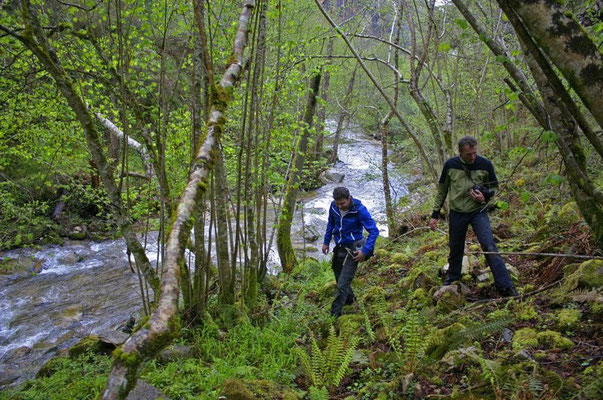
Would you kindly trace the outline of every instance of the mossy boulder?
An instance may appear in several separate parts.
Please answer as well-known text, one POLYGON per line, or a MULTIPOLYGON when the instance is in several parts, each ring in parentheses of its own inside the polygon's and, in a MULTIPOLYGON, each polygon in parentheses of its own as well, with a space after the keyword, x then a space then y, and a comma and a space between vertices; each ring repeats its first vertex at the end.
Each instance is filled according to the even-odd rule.
POLYGON ((539 332, 532 328, 523 328, 514 333, 513 342, 512 346, 515 351, 519 350, 536 347, 540 345, 553 349, 568 349, 574 346, 574 343, 570 340, 564 337, 558 332, 550 330, 539 332))
POLYGON ((71 358, 74 358, 78 356, 87 352, 100 353, 103 349, 103 344, 98 336, 94 335, 90 335, 83 339, 78 343, 69 349, 68 353, 71 358))
POLYGON ((254 400, 256 399, 255 395, 251 392, 241 380, 233 378, 230 378, 224 382, 222 391, 221 392, 221 397, 228 400, 254 400))
POLYGON ((586 288, 594 288, 603 287, 603 260, 589 260, 583 263, 582 263, 576 273, 579 273, 578 280, 578 286, 586 288))
POLYGON ((65 363, 68 359, 67 357, 56 357, 49 360, 45 363, 41 367, 36 374, 36 378, 43 378, 52 376, 56 372, 62 368, 65 363))
POLYGON ((228 400, 256 400, 260 399, 265 400, 274 399, 291 400, 295 400, 299 399, 296 393, 289 389, 275 383, 269 380, 245 380, 245 381, 233 378, 230 378, 224 382, 223 388, 220 397, 228 400))
POLYGON ((392 263, 403 264, 405 264, 409 262, 411 258, 407 253, 393 253, 391 254, 390 255, 390 259, 392 263))
POLYGON ((449 285, 441 287, 438 291, 435 292, 434 297, 437 301, 437 309, 442 312, 448 312, 456 309, 462 306, 465 302, 465 298, 460 289, 458 285, 449 285))
POLYGON ((582 314, 580 310, 576 309, 562 309, 555 317, 555 318, 560 329, 569 330, 575 328, 579 322, 581 318, 582 314))
POLYGON ((537 331, 532 328, 523 328, 516 331, 513 337, 512 344, 513 349, 517 351, 523 349, 537 347, 538 345, 537 331))

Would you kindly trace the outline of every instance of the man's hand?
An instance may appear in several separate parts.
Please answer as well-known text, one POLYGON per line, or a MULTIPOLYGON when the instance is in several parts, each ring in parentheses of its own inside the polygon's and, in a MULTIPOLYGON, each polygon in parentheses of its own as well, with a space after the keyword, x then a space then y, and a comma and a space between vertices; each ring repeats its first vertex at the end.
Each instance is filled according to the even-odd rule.
POLYGON ((361 250, 357 250, 359 251, 356 251, 354 257, 353 255, 353 260, 357 262, 361 262, 364 261, 366 256, 365 255, 361 250))
POLYGON ((322 247, 322 252, 323 254, 327 254, 329 251, 329 245, 325 244, 323 244, 322 247))
POLYGON ((473 200, 479 203, 484 203, 485 201, 485 197, 482 193, 481 191, 472 189, 470 190, 470 194, 473 200))
POLYGON ((438 219, 436 218, 430 218, 429 225, 430 229, 434 231, 437 229, 438 221, 438 219))

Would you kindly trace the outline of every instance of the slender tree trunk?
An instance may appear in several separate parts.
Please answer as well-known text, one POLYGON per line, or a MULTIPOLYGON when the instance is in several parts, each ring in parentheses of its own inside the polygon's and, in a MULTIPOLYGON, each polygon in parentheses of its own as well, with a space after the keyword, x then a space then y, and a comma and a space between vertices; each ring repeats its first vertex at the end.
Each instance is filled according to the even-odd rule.
POLYGON ((291 240, 291 225, 294 215, 299 183, 307 152, 308 142, 310 131, 312 127, 321 77, 320 73, 316 73, 312 78, 312 80, 302 123, 302 132, 293 157, 292 167, 288 177, 285 196, 279 219, 277 234, 277 246, 282 267, 283 272, 287 273, 291 272, 297 263, 295 254, 291 240))
POLYGON ((216 227, 217 229, 216 246, 218 269, 218 276, 220 285, 219 296, 220 303, 225 304, 233 304, 235 296, 235 276, 232 269, 228 245, 228 215, 227 210, 228 200, 228 184, 226 174, 224 155, 221 148, 216 149, 217 156, 214 175, 215 175, 216 184, 214 188, 214 200, 213 205, 216 211, 216 227))
POLYGON ((229 93, 239 78, 243 63, 250 17, 254 6, 254 0, 245 0, 239 21, 239 26, 234 41, 234 48, 232 60, 225 72, 219 85, 214 85, 210 117, 203 145, 200 146, 185 189, 178 206, 175 219, 169 232, 165 263, 158 306, 145 326, 135 333, 119 348, 114 353, 114 361, 104 394, 104 399, 113 399, 124 398, 136 383, 138 368, 141 362, 150 357, 170 342, 178 330, 179 267, 183 261, 185 247, 190 238, 191 218, 207 189, 208 178, 215 158, 215 150, 225 122, 224 113, 230 100, 229 93))
MULTIPOLYGON (((326 110, 328 102, 328 94, 330 83, 330 72, 327 68, 323 74, 322 84, 321 86, 320 97, 323 103, 318 105, 316 133, 317 132, 315 141, 313 159, 315 160, 319 160, 323 150, 324 134, 325 130, 326 110)), ((333 38, 329 38, 327 46, 327 63, 330 63, 331 57, 333 56, 334 40, 333 38)))
MULTIPOLYGON (((548 0, 497 0, 503 10, 511 10, 519 17, 532 38, 561 72, 581 99, 588 110, 592 113, 599 125, 603 129, 603 54, 571 13, 564 9, 560 2, 548 0)), ((550 80, 549 71, 543 70, 550 80)))
POLYGON ((356 66, 353 71, 347 87, 346 92, 343 99, 342 108, 338 116, 336 128, 334 136, 333 143, 332 152, 329 161, 334 164, 338 159, 338 148, 340 140, 341 135, 346 117, 349 117, 350 113, 349 109, 349 105, 354 85, 357 70, 356 66))

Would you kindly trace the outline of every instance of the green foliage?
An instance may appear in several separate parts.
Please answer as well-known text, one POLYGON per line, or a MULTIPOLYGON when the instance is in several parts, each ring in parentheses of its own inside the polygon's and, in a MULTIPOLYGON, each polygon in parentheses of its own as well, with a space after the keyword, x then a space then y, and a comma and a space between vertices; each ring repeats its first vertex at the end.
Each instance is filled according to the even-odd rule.
POLYGON ((313 386, 320 388, 325 387, 333 390, 338 387, 341 381, 346 374, 353 357, 358 341, 358 337, 347 338, 336 334, 334 326, 331 325, 324 350, 321 350, 313 333, 310 331, 310 353, 299 347, 296 348, 301 364, 304 369, 306 375, 310 380, 313 386))
POLYGON ((256 326, 248 322, 242 322, 226 332, 222 332, 215 323, 208 323, 202 328, 191 331, 192 343, 200 358, 161 365, 153 360, 143 367, 141 377, 160 389, 170 398, 181 398, 192 397, 204 399, 216 399, 225 380, 232 377, 244 379, 266 379, 287 385, 291 383, 294 377, 291 366, 297 364, 297 356, 293 350, 295 342, 303 325, 299 324, 295 315, 287 311, 274 315, 272 320, 263 326, 256 326))
POLYGON ((73 359, 69 358, 58 358, 54 364, 52 373, 48 376, 28 381, 18 388, 0 391, 0 400, 15 400, 19 399, 36 400, 91 399, 101 395, 104 389, 111 362, 109 357, 102 355, 97 355, 91 352, 87 352, 73 359))

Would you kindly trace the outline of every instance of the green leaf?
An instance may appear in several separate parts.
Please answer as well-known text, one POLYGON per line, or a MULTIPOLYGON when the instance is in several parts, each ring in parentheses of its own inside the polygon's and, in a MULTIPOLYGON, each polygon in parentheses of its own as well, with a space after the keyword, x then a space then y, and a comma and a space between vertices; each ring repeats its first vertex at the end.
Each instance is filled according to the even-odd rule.
POLYGON ((442 42, 444 43, 440 43, 438 47, 439 51, 446 52, 450 50, 451 49, 451 45, 447 42, 442 42))
POLYGON ((555 174, 553 173, 545 178, 545 183, 551 184, 556 186, 560 185, 563 181, 563 177, 557 174, 555 174))
POLYGON ((503 211, 508 209, 509 208, 509 204, 505 201, 497 201, 496 204, 497 207, 503 211))
POLYGON ((466 30, 468 27, 468 22, 464 19, 456 19, 455 22, 458 25, 464 30, 466 30))
POLYGON ((530 196, 530 192, 526 190, 524 190, 521 194, 521 198, 522 202, 526 203, 529 199, 530 196))
POLYGON ((555 132, 548 130, 542 134, 541 141, 544 143, 554 143, 558 138, 557 134, 555 132))
POLYGON ((499 55, 497 56, 496 57, 496 61, 502 63, 506 62, 507 60, 507 58, 505 56, 499 55))

